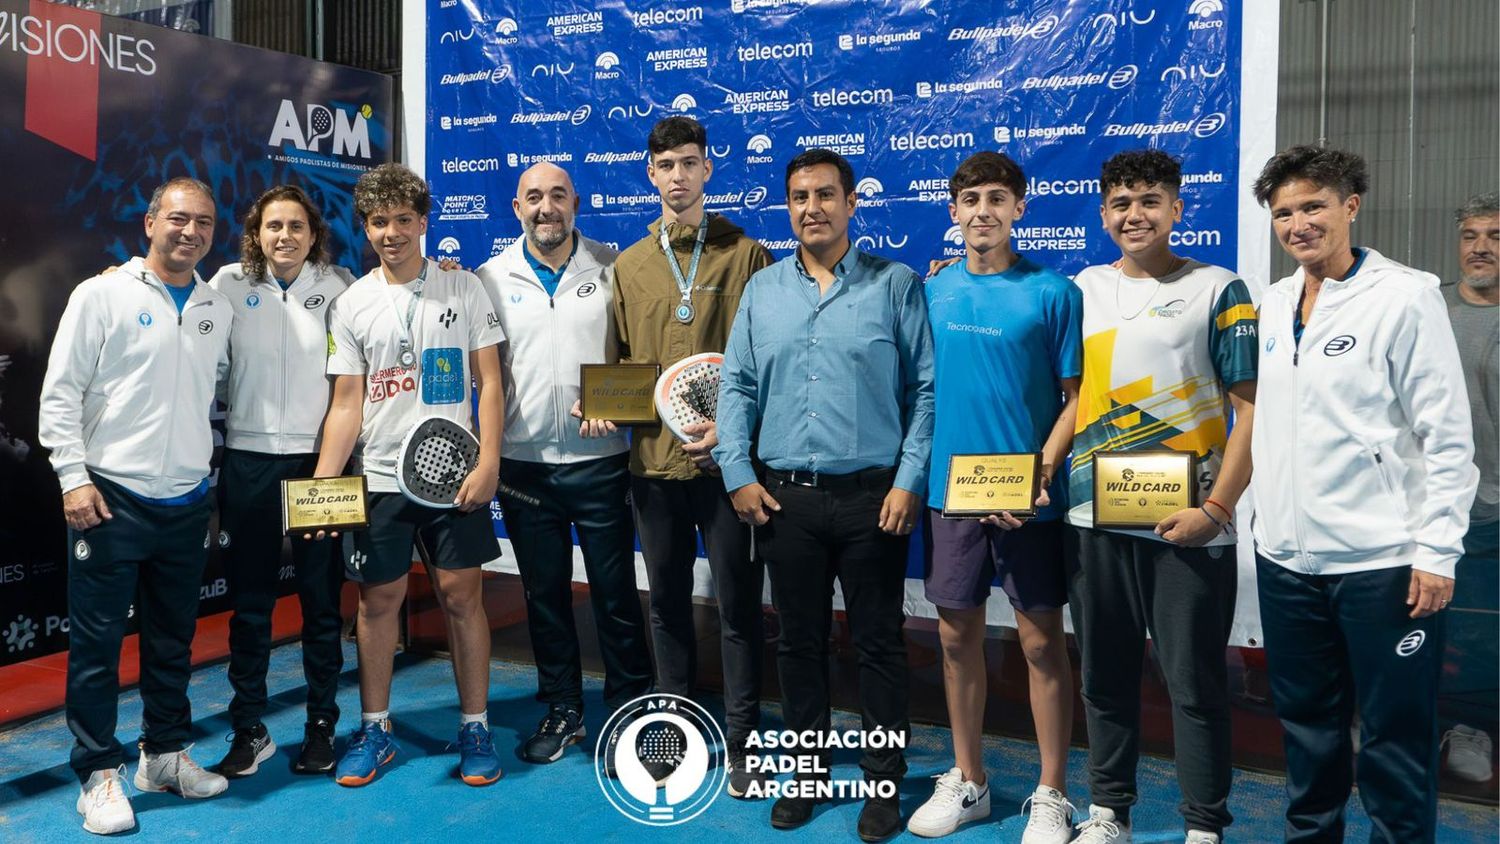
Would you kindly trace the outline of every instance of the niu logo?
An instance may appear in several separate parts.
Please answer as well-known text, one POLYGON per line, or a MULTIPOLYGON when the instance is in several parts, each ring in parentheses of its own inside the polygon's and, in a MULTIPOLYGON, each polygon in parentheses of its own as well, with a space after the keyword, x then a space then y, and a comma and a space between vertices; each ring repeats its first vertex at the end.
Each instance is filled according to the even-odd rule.
POLYGON ((453 324, 457 319, 457 315, 450 307, 443 315, 439 317, 439 322, 446 328, 451 328, 453 324))

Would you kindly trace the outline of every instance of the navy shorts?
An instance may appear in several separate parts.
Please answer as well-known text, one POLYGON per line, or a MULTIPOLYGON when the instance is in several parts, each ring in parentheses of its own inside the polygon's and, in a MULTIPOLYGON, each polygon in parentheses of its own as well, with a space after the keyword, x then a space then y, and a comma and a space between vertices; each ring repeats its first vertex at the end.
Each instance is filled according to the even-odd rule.
POLYGON ((374 585, 391 582, 405 576, 411 568, 414 543, 420 542, 424 560, 434 567, 452 570, 475 568, 495 559, 501 554, 488 507, 466 513, 455 509, 440 509, 417 504, 399 493, 371 492, 369 498, 370 527, 345 534, 343 557, 347 579, 355 582, 374 585))
POLYGON ((1062 521, 1027 522, 1017 530, 1006 530, 969 519, 943 519, 940 510, 928 508, 924 534, 924 576, 925 598, 936 606, 949 609, 969 609, 983 606, 997 575, 1012 606, 1023 613, 1057 610, 1067 603, 1065 568, 1063 562, 1062 521))

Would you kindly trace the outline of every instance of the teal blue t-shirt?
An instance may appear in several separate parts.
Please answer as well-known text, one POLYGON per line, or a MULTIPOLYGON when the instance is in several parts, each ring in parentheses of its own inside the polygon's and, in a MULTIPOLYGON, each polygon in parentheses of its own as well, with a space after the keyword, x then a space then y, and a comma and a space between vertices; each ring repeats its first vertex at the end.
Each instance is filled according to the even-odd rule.
POLYGON ((573 248, 567 260, 555 271, 535 257, 523 243, 522 250, 528 263, 545 289, 549 297, 555 296, 560 280, 572 258, 576 254, 578 243, 576 231, 573 237, 573 248))
MULTIPOLYGON (((927 281, 926 292, 935 350, 935 415, 927 505, 940 510, 945 499, 949 459, 953 454, 1037 452, 1043 447, 1063 406, 1060 379, 1081 376, 1082 294, 1071 280, 1022 256, 1007 272, 987 275, 972 274, 961 260, 927 281)), ((1038 512, 1037 520, 1056 520, 1065 512, 1065 484, 1053 483, 1049 491, 1052 504, 1038 512)))
POLYGON ((179 314, 181 314, 192 292, 196 282, 194 282, 180 287, 169 284, 165 285, 167 290, 173 299, 179 314))

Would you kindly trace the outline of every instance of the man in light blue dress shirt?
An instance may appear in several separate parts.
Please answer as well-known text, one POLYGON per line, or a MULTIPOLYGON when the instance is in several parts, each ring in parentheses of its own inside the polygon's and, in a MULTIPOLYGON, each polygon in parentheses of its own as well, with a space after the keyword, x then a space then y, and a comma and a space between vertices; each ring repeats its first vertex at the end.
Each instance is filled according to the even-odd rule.
MULTIPOLYGON (((726 351, 718 413, 719 445, 713 450, 739 518, 755 526, 757 547, 768 568, 782 629, 777 658, 788 729, 824 733, 829 730, 828 656, 833 578, 838 577, 859 662, 860 696, 864 730, 907 731, 908 672, 902 631, 905 572, 909 535, 923 508, 933 423, 933 346, 922 282, 909 267, 852 248, 847 228, 856 206, 855 177, 847 161, 829 150, 813 149, 796 156, 787 166, 788 209, 799 244, 796 254, 754 274, 742 298, 726 351)), ((866 840, 880 840, 901 830, 897 789, 906 767, 900 748, 865 749, 861 764, 873 792, 859 818, 859 834, 866 840)), ((828 797, 828 750, 793 749, 818 771, 796 775, 808 787, 782 796, 772 808, 772 825, 787 830, 809 820, 815 803, 828 797)))

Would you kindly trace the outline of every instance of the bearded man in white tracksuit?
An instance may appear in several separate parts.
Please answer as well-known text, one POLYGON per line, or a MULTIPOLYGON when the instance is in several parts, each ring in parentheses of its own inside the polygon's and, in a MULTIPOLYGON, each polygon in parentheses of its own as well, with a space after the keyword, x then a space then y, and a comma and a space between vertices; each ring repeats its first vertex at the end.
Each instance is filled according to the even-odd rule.
POLYGON ((217 215, 211 189, 196 179, 175 178, 155 190, 145 215, 148 254, 76 286, 58 325, 40 397, 39 437, 60 480, 69 549, 68 588, 70 636, 65 704, 68 724, 76 739, 70 762, 83 787, 76 805, 87 831, 105 835, 132 829, 136 821, 122 782, 124 751, 116 736, 120 654, 133 600, 140 624, 140 691, 144 706, 136 789, 200 798, 222 793, 227 780, 198 766, 187 753, 192 728, 188 687, 201 581, 208 548, 210 458, 213 446, 209 415, 217 381, 227 372, 232 311, 226 298, 202 282, 194 269, 211 247, 217 215))
POLYGON ((1254 185, 1256 199, 1270 208, 1275 236, 1301 268, 1269 289, 1260 309, 1260 370, 1252 444, 1258 589, 1272 694, 1285 734, 1288 797, 1286 841, 1342 841, 1345 809, 1354 777, 1350 728, 1356 710, 1361 718, 1358 782, 1375 841, 1413 844, 1435 840, 1438 757, 1436 698, 1443 651, 1443 623, 1477 482, 1464 377, 1437 278, 1351 244, 1350 231, 1369 183, 1365 164, 1357 154, 1300 145, 1273 156, 1254 185))
POLYGON ((635 573, 634 532, 629 505, 628 445, 622 431, 589 438, 569 412, 580 396, 580 365, 618 362, 613 300, 615 249, 580 235, 573 226, 579 198, 568 174, 556 165, 541 162, 521 174, 512 208, 524 228, 523 236, 477 270, 507 337, 500 359, 507 392, 499 492, 506 526, 524 587, 528 624, 537 668, 538 700, 549 707, 532 736, 525 741, 519 755, 528 762, 543 764, 558 760, 569 745, 584 739, 581 659, 572 606, 573 545, 570 528, 578 533, 605 673, 604 699, 610 711, 648 690, 653 678, 635 573))

